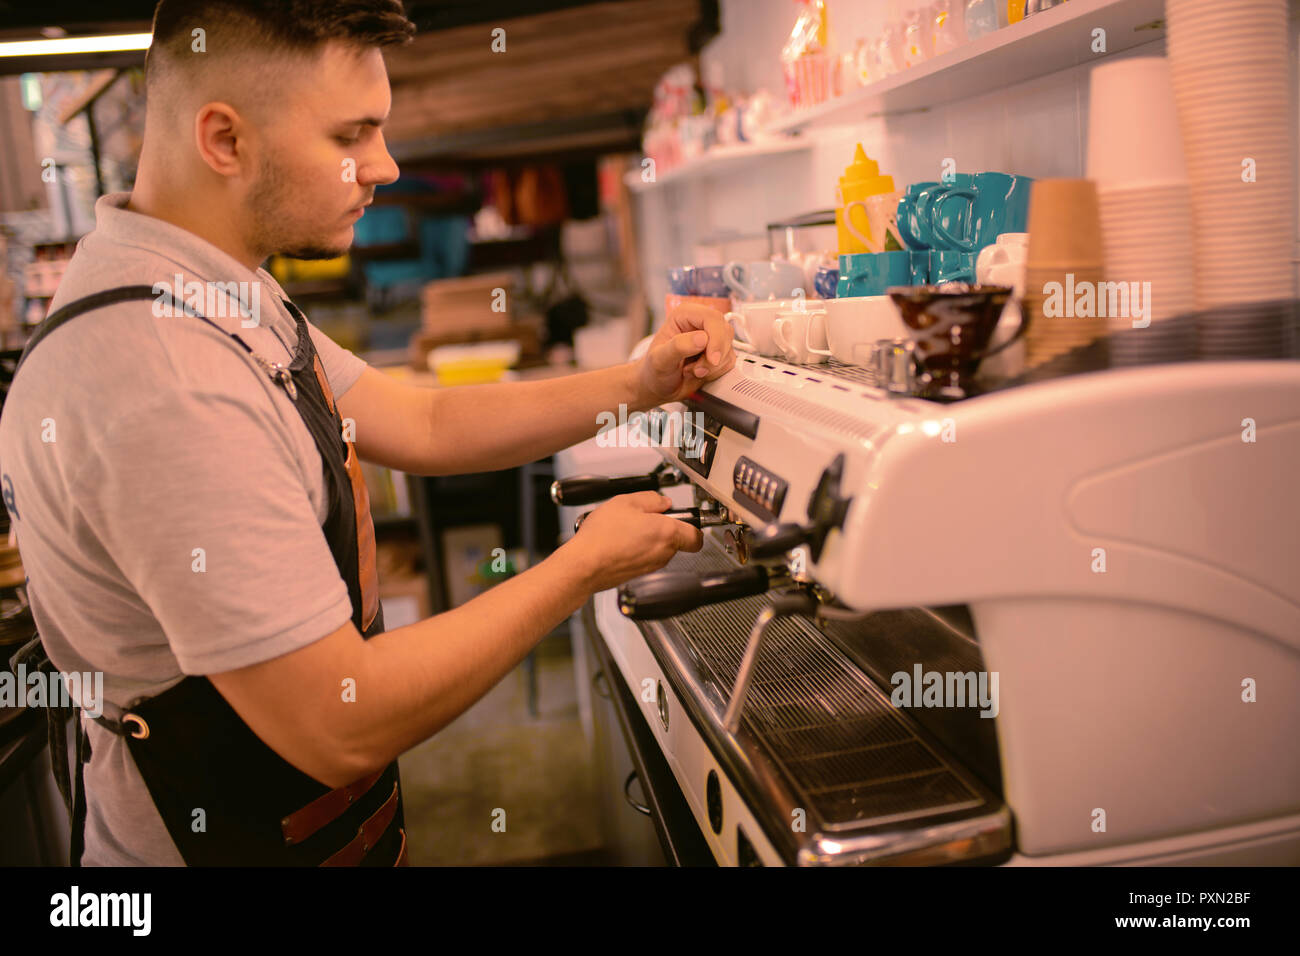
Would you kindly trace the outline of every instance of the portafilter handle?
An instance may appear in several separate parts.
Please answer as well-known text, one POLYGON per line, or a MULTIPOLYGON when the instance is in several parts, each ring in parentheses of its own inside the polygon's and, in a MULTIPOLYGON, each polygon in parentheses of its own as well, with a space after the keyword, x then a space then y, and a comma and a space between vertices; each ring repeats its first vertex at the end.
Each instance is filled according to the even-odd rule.
MULTIPOLYGON (((697 507, 681 509, 671 509, 661 513, 667 517, 675 518, 702 530, 708 527, 735 524, 730 519, 715 512, 703 510, 697 507)), ((575 521, 574 530, 575 534, 592 511, 583 512, 575 521)))
POLYGON ((685 479, 677 469, 667 467, 667 463, 663 463, 649 474, 643 475, 615 477, 587 475, 570 477, 553 481, 550 490, 551 499, 558 506, 580 506, 606 500, 617 495, 647 491, 657 491, 661 488, 682 483, 685 479))
POLYGON ((769 570, 761 565, 750 565, 731 571, 708 574, 686 572, 660 572, 642 577, 621 586, 618 591, 619 607, 624 615, 635 620, 648 620, 672 617, 705 605, 737 599, 766 592, 774 582, 769 570))

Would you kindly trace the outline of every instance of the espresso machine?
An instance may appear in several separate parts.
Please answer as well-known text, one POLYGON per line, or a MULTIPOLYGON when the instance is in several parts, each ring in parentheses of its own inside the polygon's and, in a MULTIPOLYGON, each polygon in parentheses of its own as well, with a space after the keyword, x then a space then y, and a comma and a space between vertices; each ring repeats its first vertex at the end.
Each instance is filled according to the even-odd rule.
POLYGON ((690 488, 692 504, 670 513, 705 530, 703 551, 678 554, 664 570, 593 597, 594 625, 636 700, 716 862, 755 865, 918 864, 1296 864, 1300 856, 1300 605, 1300 362, 1206 362, 1107 370, 1002 388, 945 403, 892 393, 864 369, 835 363, 804 367, 745 353, 733 369, 681 402, 655 409, 628 428, 663 457, 650 474, 562 477, 551 490, 557 504, 583 506, 628 491, 690 488))

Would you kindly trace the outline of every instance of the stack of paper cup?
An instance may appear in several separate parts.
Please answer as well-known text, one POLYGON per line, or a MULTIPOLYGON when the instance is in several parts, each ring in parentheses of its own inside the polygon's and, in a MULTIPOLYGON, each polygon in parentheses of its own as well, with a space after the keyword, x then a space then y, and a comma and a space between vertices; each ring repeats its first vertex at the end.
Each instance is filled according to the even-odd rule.
POLYGON ((1166 0, 1167 48, 1171 79, 1186 156, 1194 231, 1195 293, 1199 309, 1291 298, 1296 294, 1290 262, 1292 191, 1294 180, 1288 123, 1295 122, 1289 87, 1287 3, 1283 0, 1166 0))
POLYGON ((1123 365, 1194 359, 1196 340, 1186 334, 1186 323, 1166 326, 1167 321, 1196 311, 1191 197, 1167 59, 1161 57, 1143 57, 1103 64, 1091 70, 1087 175, 1097 184, 1105 264, 1105 285, 1098 297, 1111 335, 1111 363, 1123 365), (1127 330, 1142 330, 1142 334, 1118 335, 1127 330))
POLYGON ((1024 317, 1030 323, 1026 332, 1026 365, 1033 367, 1106 336, 1106 320, 1098 315, 1097 296, 1103 277, 1102 243, 1096 186, 1088 179, 1045 179, 1036 181, 1030 198, 1028 251, 1025 273, 1024 317))

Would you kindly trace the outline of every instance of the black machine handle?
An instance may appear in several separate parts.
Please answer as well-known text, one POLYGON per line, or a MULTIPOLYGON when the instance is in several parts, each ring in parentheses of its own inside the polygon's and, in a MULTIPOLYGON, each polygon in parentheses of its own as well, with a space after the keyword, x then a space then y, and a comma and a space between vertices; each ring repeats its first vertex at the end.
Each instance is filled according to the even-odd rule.
POLYGON ((784 523, 777 525, 771 525, 758 532, 750 532, 747 541, 749 556, 756 559, 777 557, 808 542, 810 535, 809 529, 797 524, 784 523))
POLYGON ((704 575, 688 572, 660 572, 631 581, 618 589, 619 608, 626 617, 638 620, 660 619, 675 616, 704 605, 736 599, 766 592, 769 587, 769 571, 761 565, 748 565, 732 571, 704 575))
POLYGON ((645 491, 658 491, 661 485, 660 477, 654 473, 645 475, 621 477, 589 476, 578 476, 561 479, 551 483, 551 497, 555 504, 565 506, 576 506, 590 504, 608 499, 617 495, 645 491))
MULTIPOLYGON (((702 528, 702 521, 701 510, 697 507, 682 509, 671 509, 662 513, 664 516, 680 520, 697 528, 702 528)), ((589 511, 579 515, 574 524, 574 533, 578 531, 586 519, 593 512, 589 511)))

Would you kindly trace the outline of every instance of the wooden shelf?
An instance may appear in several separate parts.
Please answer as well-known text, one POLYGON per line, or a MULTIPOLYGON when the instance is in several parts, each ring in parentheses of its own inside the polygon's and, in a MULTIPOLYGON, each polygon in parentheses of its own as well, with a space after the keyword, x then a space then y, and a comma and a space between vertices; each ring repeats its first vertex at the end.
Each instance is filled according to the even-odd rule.
POLYGON ((832 100, 792 114, 775 123, 772 129, 785 132, 860 121, 875 116, 920 111, 958 100, 1009 88, 1045 75, 1085 63, 1097 63, 1112 55, 1165 37, 1164 0, 1073 0, 966 43, 951 51, 832 100), (1093 53, 1094 30, 1105 29, 1105 53, 1093 53))
POLYGON ((810 141, 799 138, 787 138, 768 143, 744 144, 712 148, 701 157, 683 164, 657 176, 655 182, 642 182, 640 169, 629 171, 624 177, 625 184, 634 192, 646 191, 677 182, 705 177, 719 170, 762 157, 808 150, 813 146, 810 141))

